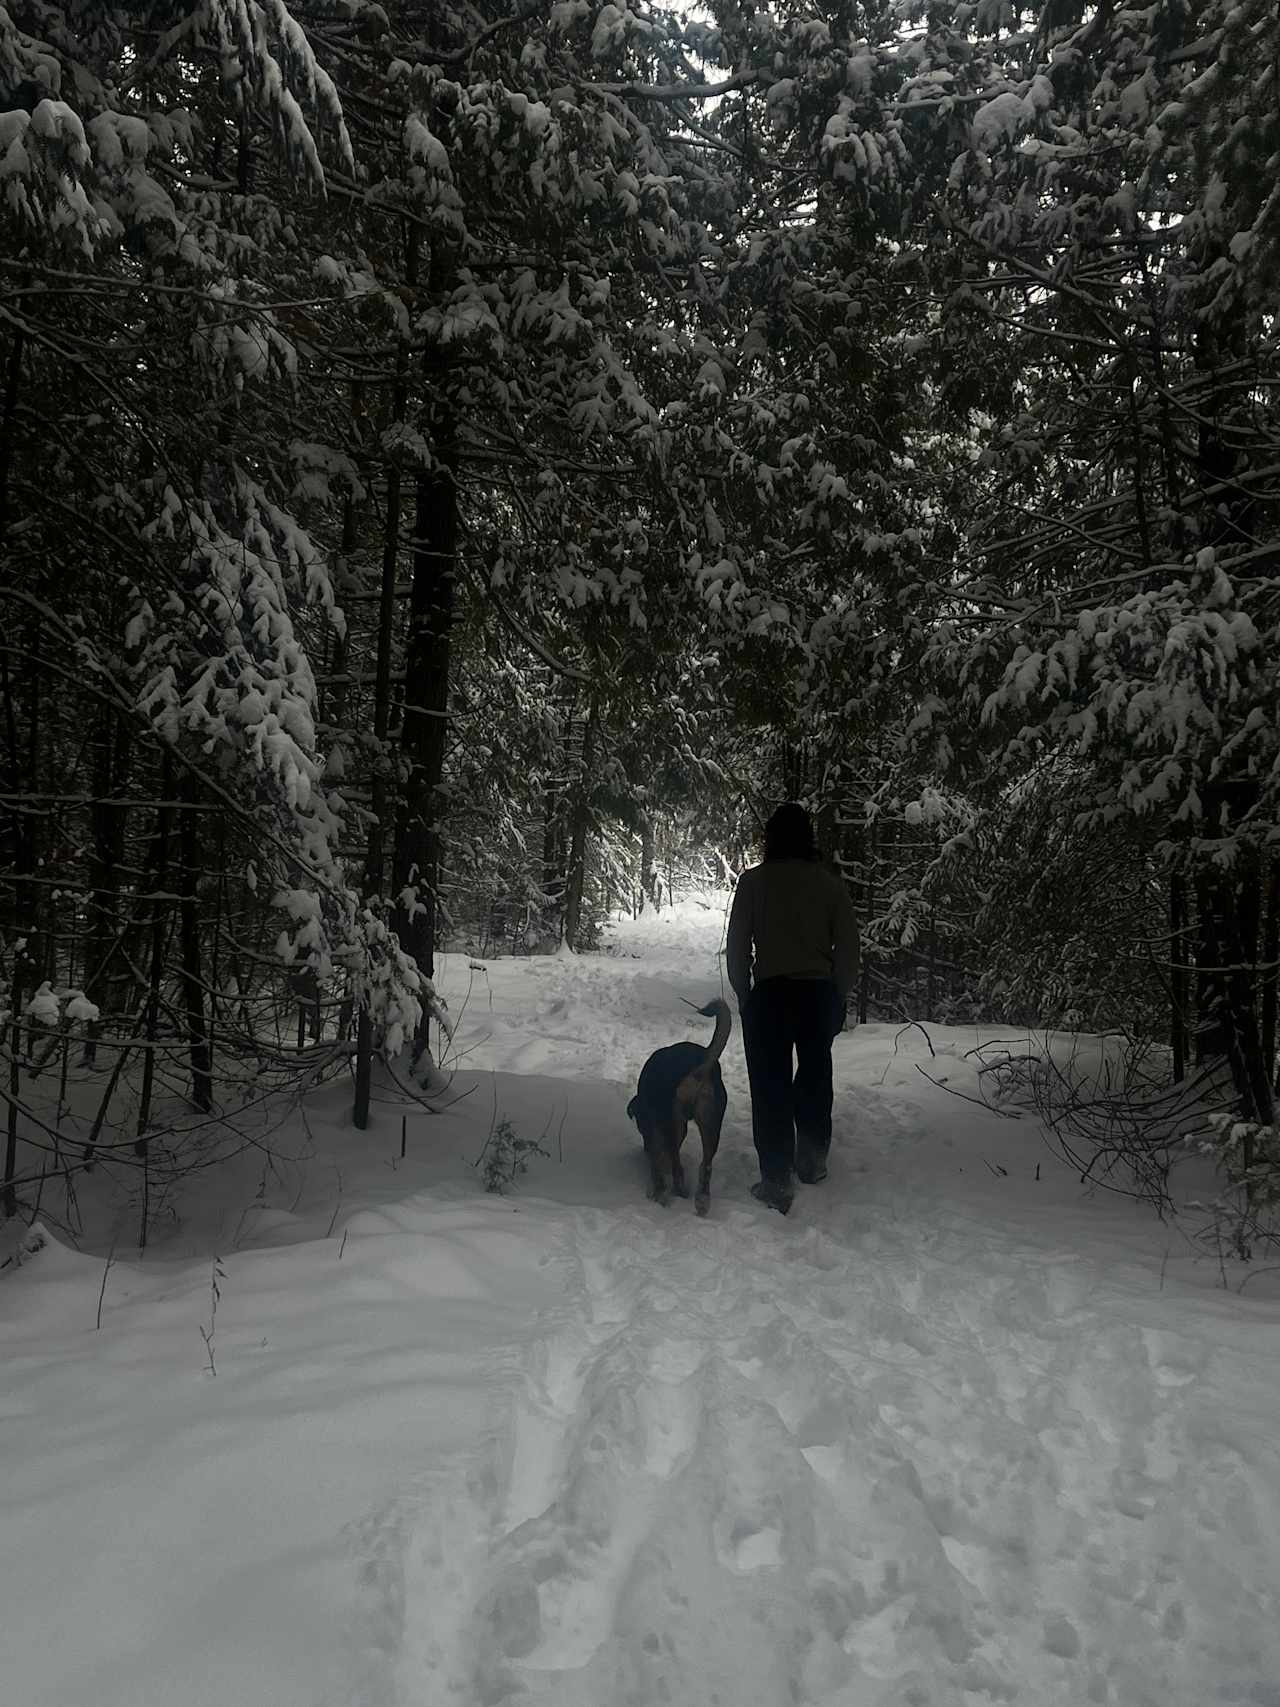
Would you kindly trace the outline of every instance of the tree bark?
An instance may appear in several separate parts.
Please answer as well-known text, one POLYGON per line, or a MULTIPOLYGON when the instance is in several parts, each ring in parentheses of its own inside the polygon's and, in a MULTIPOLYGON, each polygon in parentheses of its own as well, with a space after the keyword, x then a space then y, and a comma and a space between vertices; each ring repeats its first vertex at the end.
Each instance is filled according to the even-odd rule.
MULTIPOLYGON (((387 742, 390 720, 392 634, 401 522, 401 455, 398 446, 388 460, 386 471, 386 509, 381 570, 374 701, 374 732, 377 750, 371 788, 371 820, 365 860, 364 885, 367 898, 380 897, 385 879, 387 817, 390 794, 387 742)), ((372 1087, 373 1028, 367 998, 360 1004, 357 1028, 353 1121, 358 1130, 368 1128, 372 1087)), ((405 339, 398 342, 389 425, 403 424, 406 415, 408 359, 405 339)), ((412 271, 419 237, 415 227, 407 237, 407 274, 412 271)))
MULTIPOLYGON (((200 905, 197 889, 199 851, 195 812, 179 810, 179 838, 182 872, 180 911, 181 976, 192 1079, 192 1099, 200 1110, 207 1112, 213 1107, 212 1063, 212 1041, 206 1022, 200 929, 200 905)), ((184 766, 180 784, 180 800, 189 805, 196 805, 196 794, 190 772, 184 766)))
POLYGON ((652 819, 646 815, 642 822, 641 837, 640 910, 642 914, 645 904, 655 905, 655 834, 652 819))
MULTIPOLYGON (((90 925, 83 982, 86 993, 102 1010, 125 1006, 127 981, 131 976, 123 963, 117 964, 123 940, 124 924, 120 907, 119 869, 124 857, 127 808, 117 805, 113 797, 123 792, 128 772, 132 745, 126 722, 113 708, 101 708, 94 761, 93 800, 89 808, 92 843, 89 866, 93 893, 90 904, 90 925)), ((96 1038, 103 1021, 92 1021, 87 1030, 82 1062, 91 1068, 96 1065, 96 1038)))
MULTIPOLYGON (((876 854, 874 830, 868 828, 865 841, 865 868, 863 934, 873 915, 875 893, 874 871, 876 854)), ((870 969, 868 957, 864 951, 861 958, 858 987, 858 1022, 863 1025, 867 1022, 869 1003, 870 969)))
POLYGON ((1227 1054, 1229 1034, 1226 1017, 1229 1003, 1227 966, 1230 958, 1229 941, 1233 934, 1234 884, 1229 875, 1220 871, 1200 870, 1195 879, 1196 909, 1196 1010, 1195 1057, 1198 1065, 1227 1054))
POLYGON ((455 606, 459 522, 457 476, 458 454, 455 417, 447 398, 437 397, 432 426, 433 469, 419 472, 416 483, 412 581, 401 747, 408 779, 398 826, 395 866, 397 896, 396 927, 400 942, 426 977, 433 979, 441 847, 438 822, 439 796, 447 748, 452 626, 455 606))
POLYGON ((1272 856, 1267 885, 1267 897, 1261 949, 1263 968, 1261 979, 1261 1048, 1274 1093, 1278 1090, 1276 1071, 1277 1025, 1277 997, 1280 990, 1280 969, 1276 966, 1280 954, 1280 862, 1272 856))
POLYGON ((21 1008, 27 964, 22 950, 15 952, 13 978, 9 993, 11 1012, 9 1047, 9 1095, 7 1111, 5 1159, 3 1182, 0 1188, 0 1205, 6 1218, 15 1218, 18 1208, 15 1181, 17 1164, 18 1126, 18 1102, 20 1090, 21 1028, 21 1008))
POLYGON ((565 803, 563 778, 547 778, 542 795, 543 813, 542 873, 543 908, 542 936, 545 941, 554 938, 558 942, 562 936, 566 885, 567 843, 565 832, 565 803))
POLYGON ((568 885, 571 803, 576 760, 574 749, 575 731, 582 726, 575 719, 575 689, 566 683, 562 715, 563 734, 558 773, 548 777, 543 784, 543 842, 542 853, 544 909, 541 935, 544 942, 561 941, 564 935, 568 885))
POLYGON ((3 405, 0 415, 0 554, 5 553, 9 516, 10 471, 16 433, 16 411, 24 343, 24 335, 21 329, 13 329, 10 335, 8 356, 5 366, 3 405))
MULTIPOLYGON (((1225 1056, 1246 1119, 1271 1125, 1274 1115, 1271 1063, 1264 1055, 1264 1031, 1259 1022, 1257 965, 1259 909, 1259 874, 1256 860, 1247 864, 1242 872, 1201 871, 1197 881, 1199 932, 1197 1060, 1225 1056)), ((1247 1169, 1252 1157, 1246 1152, 1244 1162, 1247 1169)))
POLYGON ((159 898, 167 875, 170 832, 173 810, 169 799, 173 786, 172 764, 167 750, 162 760, 159 782, 160 804, 156 811, 154 833, 155 840, 149 870, 149 885, 153 898, 150 903, 150 958, 147 995, 143 1025, 146 1042, 150 1045, 145 1051, 134 1147, 136 1155, 146 1156, 148 1149, 147 1129, 149 1125, 154 1084, 157 1030, 165 957, 169 904, 159 898))
POLYGON ((1189 987, 1186 938, 1187 912, 1186 886, 1183 874, 1176 870, 1170 873, 1169 896, 1169 915, 1172 971, 1171 984, 1171 1044, 1174 1082, 1181 1082, 1185 1076, 1187 1059, 1188 1008, 1189 987))
POLYGON ((576 952, 581 946, 583 901, 584 897, 587 842, 590 828, 590 807, 594 781, 594 759, 598 728, 597 708, 593 701, 585 725, 573 796, 568 867, 566 876, 565 939, 569 947, 576 952))
MULTIPOLYGON (((374 737, 378 749, 371 786, 372 817, 365 861, 365 890, 371 896, 381 895, 385 883, 390 787, 390 756, 387 745, 390 725, 392 657, 396 581, 400 548, 402 473, 399 450, 390 457, 386 472, 386 508, 379 599, 374 694, 374 737)), ((407 400, 407 356, 403 340, 398 349, 391 418, 392 425, 404 423, 407 400)))

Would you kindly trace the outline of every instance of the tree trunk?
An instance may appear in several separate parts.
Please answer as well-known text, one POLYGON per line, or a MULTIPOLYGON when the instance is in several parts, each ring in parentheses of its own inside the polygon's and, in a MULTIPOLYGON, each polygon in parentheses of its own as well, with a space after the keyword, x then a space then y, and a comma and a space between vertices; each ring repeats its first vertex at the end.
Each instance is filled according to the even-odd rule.
MULTIPOLYGON (((91 848, 89 866, 92 888, 89 936, 83 980, 85 991, 105 1013, 126 1006, 129 971, 120 956, 125 926, 120 903, 119 868, 123 861, 128 808, 117 805, 113 797, 124 790, 130 761, 132 743, 126 722, 114 709, 103 707, 95 744, 93 798, 90 808, 91 848)), ((96 1065, 96 1038, 104 1022, 100 1019, 88 1025, 82 1063, 90 1068, 96 1065)))
POLYGON ((1186 937, 1187 913, 1186 888, 1183 873, 1175 870, 1170 873, 1169 896, 1169 914, 1172 972, 1171 985, 1171 1044, 1174 1082, 1182 1082, 1186 1072, 1189 986, 1186 937))
MULTIPOLYGON (((868 829, 865 841, 865 866, 863 931, 861 935, 865 936, 865 926, 869 924, 873 912, 875 893, 874 873, 875 851, 874 830, 868 829)), ((869 958, 864 951, 861 958, 858 988, 858 1024, 866 1024, 868 1015, 870 974, 869 958)))
POLYGON ((542 888, 544 897, 542 931, 543 940, 555 939, 558 943, 563 933, 567 856, 567 841, 565 833, 565 803, 563 778, 548 778, 543 790, 542 888))
POLYGON ((544 903, 541 937, 544 943, 563 940, 568 883, 572 781, 575 771, 575 738, 582 725, 575 718, 575 689, 566 683, 561 725, 563 731, 558 773, 548 777, 543 786, 542 884, 544 903))
MULTIPOLYGON (((36 906, 31 886, 22 884, 21 879, 34 873, 37 861, 34 821, 17 812, 14 816, 13 891, 14 897, 12 919, 18 938, 13 954, 12 981, 10 988, 9 1085, 3 1182, 0 1186, 0 1204, 7 1219, 17 1215, 16 1179, 22 1039, 21 1010, 27 987, 34 988, 40 977, 35 946, 38 922, 36 906)), ((9 756, 8 773, 13 779, 15 793, 20 793, 24 784, 29 787, 34 774, 30 761, 36 738, 32 732, 27 758, 20 756, 17 709, 6 655, 2 652, 5 730, 9 756)), ((33 719, 38 708, 32 699, 29 713, 33 719)))
POLYGON ((173 810, 169 798, 173 787, 172 764, 167 750, 162 761, 159 780, 160 804, 156 811, 154 834, 155 842, 149 867, 149 887, 153 897, 150 903, 150 958, 147 995, 143 1025, 146 1044, 134 1146, 135 1153, 144 1157, 148 1150, 147 1131, 150 1121, 155 1072, 156 1042, 165 957, 169 905, 159 898, 167 877, 169 841, 173 810))
POLYGON ((570 843, 565 896, 565 942, 576 952, 581 948, 582 915, 585 881, 587 839, 590 827, 590 805, 594 782, 594 755, 598 726, 597 711, 593 702, 584 729, 572 803, 570 843))
POLYGON ((21 1009, 27 965, 23 951, 15 952, 13 978, 9 993, 11 1012, 9 1047, 10 1052, 6 1144, 3 1182, 0 1188, 0 1205, 6 1218, 15 1218, 18 1208, 15 1181, 17 1162, 18 1128, 18 1103, 20 1091, 21 1027, 21 1009))
POLYGON ((10 332, 8 356, 5 365, 3 404, 0 414, 0 555, 5 551, 9 519, 9 475, 16 435, 16 411, 25 336, 20 328, 10 332))
MULTIPOLYGON (((367 898, 380 897, 385 883, 388 806, 390 798, 389 757, 387 739, 390 723, 392 634, 394 618, 395 590, 400 545, 402 473, 399 448, 394 449, 386 467, 386 511, 381 572, 374 700, 374 731, 376 750, 371 790, 371 816, 363 882, 367 898)), ((372 1085, 373 1028, 366 999, 361 1002, 357 1029, 353 1121, 358 1130, 368 1128, 372 1085)), ((406 341, 402 338, 398 344, 389 424, 402 425, 406 416, 408 359, 406 341)), ((408 238, 408 271, 412 270, 418 238, 416 228, 408 238)))
POLYGON ((1261 1044, 1263 1056, 1274 1092, 1278 1090, 1276 1071, 1277 1025, 1277 999, 1280 976, 1277 960, 1280 956, 1280 861, 1272 856, 1267 886, 1267 898, 1261 950, 1263 965, 1261 980, 1261 1044))
MULTIPOLYGON (((196 812, 179 809, 179 830, 182 873, 180 912, 181 976, 192 1079, 192 1099, 200 1110, 207 1112, 213 1107, 212 1070, 212 1041, 206 1022, 200 931, 200 905, 197 890, 199 847, 196 812)), ((180 799, 188 808, 196 806, 196 791, 190 774, 184 767, 180 787, 180 799)))
MULTIPOLYGON (((451 636, 455 604, 459 516, 458 511, 456 422, 448 401, 438 397, 432 427, 433 469, 418 473, 416 488, 413 570, 401 745, 408 776, 397 835, 395 884, 398 898, 395 924, 400 941, 426 978, 434 978, 440 850, 438 794, 447 750, 451 636)), ((425 1016, 419 1041, 425 1041, 425 1016)))
POLYGON ((1236 936, 1232 944, 1232 960, 1228 986, 1232 1040, 1232 1062, 1237 1088, 1250 1118, 1269 1126, 1274 1120, 1271 1062, 1265 1054, 1258 1005, 1259 992, 1258 956, 1262 906, 1261 864, 1256 854, 1249 859, 1239 878, 1236 936))
POLYGON ((655 834, 652 819, 646 815, 642 821, 641 838, 640 908, 641 914, 646 903, 655 905, 655 834))
POLYGON ((353 1122, 358 1129, 363 1130, 368 1127, 372 1085, 372 1049, 373 1031, 367 1003, 361 1002, 358 1011, 356 1033, 356 1049, 353 1122))
MULTIPOLYGON (((346 729, 350 634, 346 627, 334 635, 333 654, 329 673, 335 678, 331 698, 329 687, 321 687, 316 698, 321 719, 339 730, 346 729)), ((348 490, 343 501, 340 544, 332 570, 332 580, 339 605, 344 602, 352 579, 350 565, 357 541, 357 507, 353 494, 348 490)), ((355 382, 352 388, 352 437, 357 442, 360 437, 359 422, 363 414, 363 396, 360 382, 355 382)))
MULTIPOLYGON (((402 470, 397 450, 386 469, 386 511, 380 585, 374 692, 374 737, 377 748, 371 786, 371 821, 365 861, 365 891, 371 897, 381 896, 385 884, 391 772, 388 738, 390 725, 392 657, 396 582, 400 547, 402 470)), ((392 423, 403 423, 406 405, 407 376, 405 351, 402 343, 398 359, 392 406, 392 423)))
MULTIPOLYGON (((1253 860, 1241 871, 1202 870, 1196 882, 1199 911, 1199 1006, 1197 1036, 1197 1060, 1226 1057, 1245 1118, 1270 1125, 1275 1112, 1270 1059, 1264 1056, 1264 1031, 1259 1022, 1257 964, 1260 884, 1257 863, 1253 860)), ((1246 1153, 1245 1166, 1252 1160, 1246 1153)))
POLYGON ((1235 883, 1229 874, 1216 869, 1198 871, 1195 881, 1196 907, 1196 1011, 1195 1056, 1198 1065, 1227 1054, 1229 1033, 1226 1018, 1229 1003, 1227 966, 1230 956, 1228 944, 1234 933, 1235 883))
POLYGON ((806 759, 803 741, 784 741, 782 752, 782 772, 784 792, 789 800, 799 800, 805 791, 806 759))
MULTIPOLYGON (((1244 1102, 1257 1108, 1270 1103, 1270 1074, 1260 1074, 1262 1041, 1257 1017, 1255 977, 1260 886, 1256 861, 1227 872, 1216 867, 1203 870, 1197 881, 1200 959, 1197 1059, 1224 1053, 1231 1063, 1237 1091, 1244 1102)), ((1226 488, 1237 470, 1238 454, 1222 430, 1220 416, 1230 409, 1230 380, 1224 385, 1220 374, 1243 352, 1244 317, 1216 325, 1201 317, 1194 336, 1194 363, 1205 382, 1197 408, 1196 477, 1202 489, 1226 488)), ((1210 835, 1230 835, 1256 800, 1257 784, 1251 777, 1225 775, 1202 790, 1204 821, 1210 835)), ((1250 500, 1239 498, 1201 506, 1195 513, 1197 545, 1215 547, 1244 536, 1252 524, 1250 500)))

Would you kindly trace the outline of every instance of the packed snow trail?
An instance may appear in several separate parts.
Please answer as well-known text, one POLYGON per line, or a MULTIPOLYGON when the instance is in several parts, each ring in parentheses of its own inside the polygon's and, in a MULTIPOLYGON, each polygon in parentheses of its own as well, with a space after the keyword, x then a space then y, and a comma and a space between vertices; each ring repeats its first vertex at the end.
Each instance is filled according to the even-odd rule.
POLYGON ((1144 1207, 1084 1194, 1026 1121, 1003 1120, 949 1091, 974 1092, 973 1032, 869 1025, 839 1039, 833 1172, 783 1219, 750 1202, 749 1108, 738 1039, 725 1057, 730 1103, 708 1220, 645 1202, 643 1156, 623 1108, 650 1049, 708 1028, 680 1002, 716 993, 722 909, 690 907, 618 929, 615 954, 444 967, 464 1057, 445 1111, 411 1116, 401 1158, 401 1106, 389 1092, 369 1135, 352 1134, 343 1086, 317 1096, 295 1142, 204 1176, 144 1260, 103 1262, 116 1231, 103 1202, 81 1253, 56 1236, 0 1280, 4 1695, 29 1707, 820 1707, 1226 1707, 1280 1707, 1280 1288, 1264 1272, 1242 1297, 1144 1207), (547 1150, 507 1197, 485 1197, 472 1164, 500 1118, 547 1150), (223 1276, 213 1319, 210 1258, 223 1276))
MULTIPOLYGON (((412 1680, 428 1676, 457 1703, 601 1707, 778 1707, 782 1704, 933 1707, 973 1700, 1162 1704, 1237 1700, 1280 1707, 1280 1544, 1262 1514, 1280 1505, 1280 1464, 1268 1418, 1276 1382, 1256 1379, 1262 1346, 1233 1351, 1181 1326, 1158 1296, 1143 1319, 1095 1261, 1022 1240, 948 1202, 901 1165, 914 1140, 911 1107, 872 1086, 845 1084, 837 1105, 836 1172, 784 1222, 743 1204, 754 1167, 741 1141, 718 1164, 711 1224, 639 1203, 570 1212, 559 1236, 567 1293, 554 1327, 530 1348, 522 1392, 492 1456, 495 1497, 474 1515, 485 1544, 474 1552, 460 1656, 439 1674, 408 1632, 398 1702, 428 1701, 412 1680), (896 1166, 874 1182, 867 1173, 873 1153, 896 1152, 896 1166)), ((710 909, 663 964, 663 924, 630 926, 635 968, 589 956, 530 968, 541 994, 522 1064, 545 1069, 577 1046, 576 1073, 633 1079, 647 1052, 673 1026, 673 993, 705 995, 721 924, 710 909)), ((739 1135, 749 1115, 744 1072, 732 1056, 726 1065, 739 1135)), ((427 1569, 409 1599, 429 1609, 438 1586, 427 1569)))
POLYGON ((977 1259, 960 1232, 864 1216, 855 1243, 736 1210, 707 1225, 639 1208, 566 1214, 560 1258, 571 1271, 564 1304, 529 1349, 511 1415, 476 1458, 446 1477, 448 1519, 429 1501, 403 1545, 402 1635, 378 1702, 526 1707, 776 1707, 942 1707, 976 1700, 1198 1707, 1210 1702, 1280 1703, 1280 1640, 1271 1380, 1258 1385, 1255 1411, 1245 1406, 1254 1359, 1170 1328, 1115 1322, 1113 1300, 1086 1299, 1099 1278, 1079 1262, 994 1246, 977 1259), (457 1488, 477 1489, 462 1513, 457 1488))

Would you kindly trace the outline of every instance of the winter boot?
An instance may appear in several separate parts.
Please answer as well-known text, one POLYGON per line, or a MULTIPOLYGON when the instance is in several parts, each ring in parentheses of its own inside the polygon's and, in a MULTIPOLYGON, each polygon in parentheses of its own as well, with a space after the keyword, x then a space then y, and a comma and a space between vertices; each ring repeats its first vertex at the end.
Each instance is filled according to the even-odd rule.
POLYGON ((826 1179, 828 1173, 826 1148, 812 1143, 804 1137, 797 1135, 796 1154, 796 1174, 800 1182, 811 1185, 826 1179))
POLYGON ((793 1203, 794 1195, 789 1179, 780 1181, 763 1178, 750 1187, 752 1197, 784 1215, 788 1213, 793 1203))

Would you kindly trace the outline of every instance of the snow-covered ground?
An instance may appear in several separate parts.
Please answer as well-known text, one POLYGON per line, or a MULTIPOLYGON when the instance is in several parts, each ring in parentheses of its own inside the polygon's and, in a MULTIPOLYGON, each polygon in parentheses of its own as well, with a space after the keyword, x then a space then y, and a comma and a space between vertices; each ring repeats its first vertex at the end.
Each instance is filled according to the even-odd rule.
POLYGON ((272 1147, 193 1181, 183 1215, 142 1259, 73 1249, 57 1238, 0 1278, 0 1697, 22 1707, 952 1707, 991 1700, 1049 1707, 1280 1707, 1280 1292, 1267 1274, 1238 1294, 1176 1228, 1117 1197, 1086 1198, 1028 1120, 1003 1120, 926 1079, 974 1092, 973 1033, 871 1026, 837 1040, 837 1136, 832 1174, 783 1220, 754 1204, 745 1077, 736 1032, 725 1061, 731 1103, 707 1221, 647 1204, 638 1141, 623 1109, 648 1051, 708 1026, 680 1002, 718 993, 723 896, 616 928, 610 954, 444 967, 462 1057, 444 1113, 408 1112, 387 1096, 368 1135, 347 1127, 348 1091, 331 1086, 272 1147), (508 1196, 485 1196, 472 1162, 502 1119, 547 1150, 508 1196))

